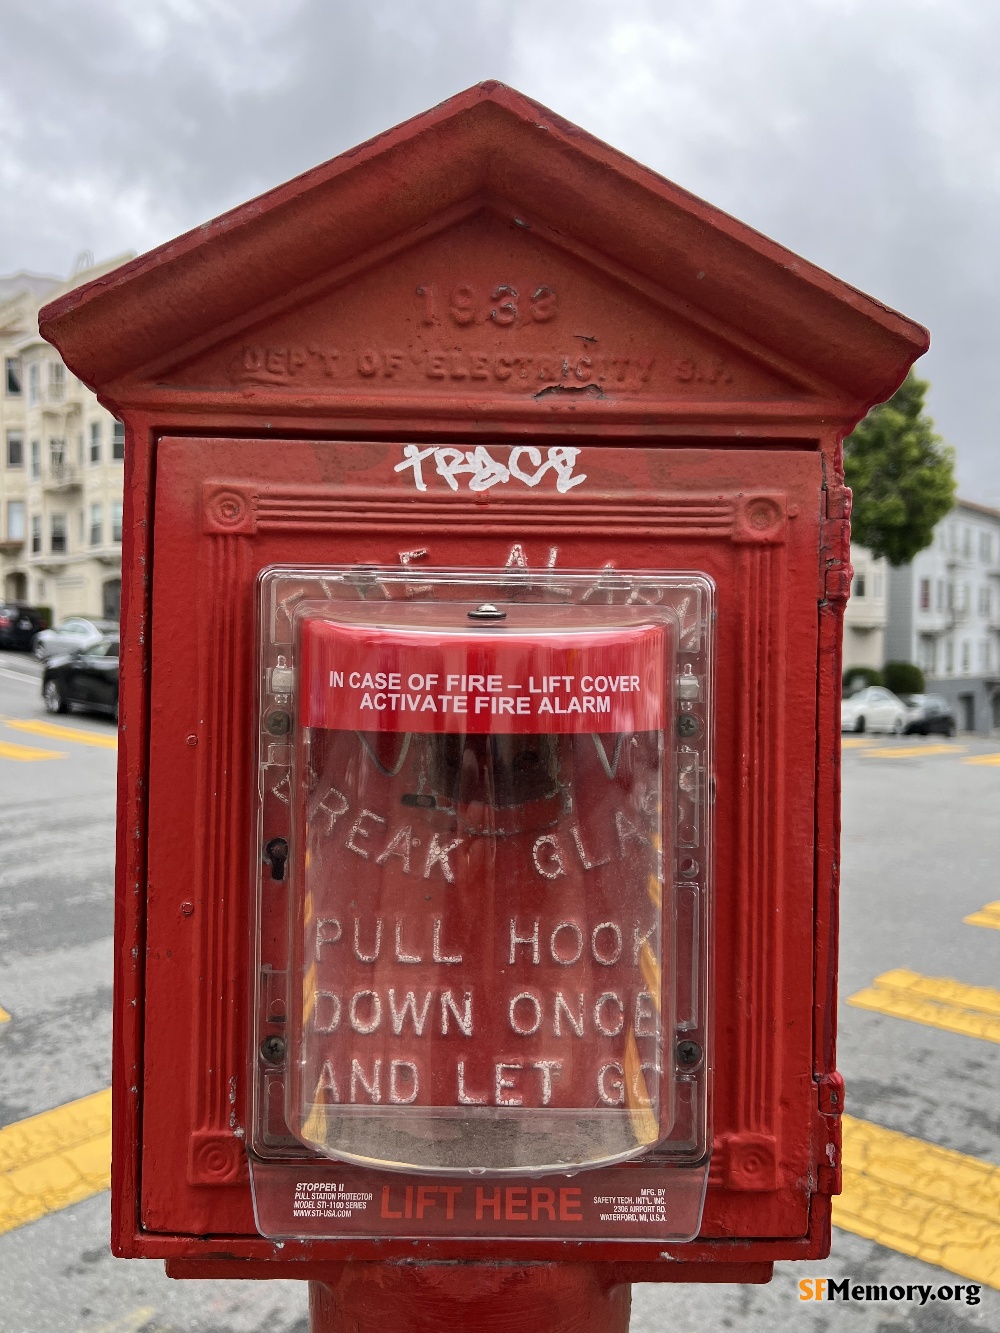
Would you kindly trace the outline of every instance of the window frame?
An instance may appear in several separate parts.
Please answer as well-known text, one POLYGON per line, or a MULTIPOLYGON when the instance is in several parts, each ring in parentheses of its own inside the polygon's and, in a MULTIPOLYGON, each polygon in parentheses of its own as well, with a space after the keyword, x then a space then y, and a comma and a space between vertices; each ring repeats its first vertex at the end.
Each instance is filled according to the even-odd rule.
POLYGON ((6 524, 7 541, 26 541, 26 511, 25 500, 18 498, 7 499, 5 520, 6 524), (12 517, 17 512, 20 517, 20 533, 13 530, 17 525, 12 523, 12 517))
POLYGON ((70 545, 69 540, 69 525, 67 515, 63 510, 49 514, 49 552, 53 555, 64 555, 69 554, 70 545), (57 525, 61 525, 61 547, 57 542, 57 525))
POLYGON ((8 470, 23 470, 25 461, 24 432, 20 429, 10 429, 6 431, 5 454, 5 465, 8 470), (16 444, 19 455, 18 461, 12 461, 12 448, 16 444))
POLYGON ((88 534, 90 548, 103 546, 104 536, 104 505, 100 502, 91 502, 90 507, 88 534), (95 540, 95 531, 97 535, 95 540))
POLYGON ((46 397, 48 402, 65 402, 67 381, 65 365, 60 360, 50 359, 47 363, 47 370, 46 397))
POLYGON ((24 387, 23 366, 20 356, 9 356, 4 357, 4 381, 5 397, 20 398, 24 396, 24 387))

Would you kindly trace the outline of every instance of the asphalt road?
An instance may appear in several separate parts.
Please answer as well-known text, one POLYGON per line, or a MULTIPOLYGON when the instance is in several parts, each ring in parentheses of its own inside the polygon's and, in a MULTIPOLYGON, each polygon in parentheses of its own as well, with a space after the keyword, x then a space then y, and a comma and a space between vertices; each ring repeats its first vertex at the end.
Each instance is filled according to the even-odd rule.
MULTIPOLYGON (((111 722, 79 715, 62 720, 97 743, 59 740, 11 727, 11 721, 43 721, 37 666, 23 655, 0 653, 0 1002, 12 1019, 0 1026, 0 1128, 106 1087, 110 1079, 114 795, 116 759, 111 722), (5 745, 48 750, 52 757, 29 762, 4 751, 5 745)), ((1000 743, 960 737, 956 749, 892 741, 917 753, 880 756, 881 744, 845 752, 842 954, 842 1001, 894 968, 996 988, 1000 971, 1000 931, 963 925, 963 917, 1000 897, 1000 765, 970 764, 967 759, 1000 751, 1000 743)), ((158 1262, 112 1260, 107 1249, 109 1195, 103 1193, 0 1235, 0 1333, 284 1333, 307 1328, 305 1287, 297 1283, 168 1282, 158 1262)), ((850 1278, 859 1283, 911 1284, 956 1282, 954 1274, 838 1229, 829 1261, 782 1265, 770 1286, 742 1288, 643 1286, 634 1288, 633 1333, 708 1333, 713 1330, 879 1333, 1000 1333, 1000 1292, 984 1287, 980 1303, 865 1305, 798 1301, 800 1277, 850 1278)), ((865 1120, 1000 1166, 1000 1044, 841 1004, 840 1066, 848 1082, 848 1111, 865 1120)))
MULTIPOLYGON (((114 829, 117 753, 113 748, 52 739, 0 724, 0 742, 55 752, 63 757, 29 762, 0 757, 0 956, 0 1003, 13 1017, 0 1028, 0 1127, 109 1086, 111 1073, 111 1050, 114 829)), ((108 1252, 109 1195, 104 1193, 0 1236, 0 1333, 250 1333, 303 1333, 307 1326, 305 1283, 175 1282, 166 1278, 160 1261, 117 1261, 108 1252)), ((40 668, 26 655, 0 652, 0 716, 5 720, 54 721, 107 741, 116 735, 112 721, 81 714, 51 720, 40 702, 40 668)))

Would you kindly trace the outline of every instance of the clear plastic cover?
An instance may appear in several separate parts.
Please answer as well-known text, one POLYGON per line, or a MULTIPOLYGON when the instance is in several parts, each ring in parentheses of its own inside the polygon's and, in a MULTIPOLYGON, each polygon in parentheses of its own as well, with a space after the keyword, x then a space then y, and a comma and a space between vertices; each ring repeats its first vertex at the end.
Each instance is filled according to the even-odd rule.
POLYGON ((600 571, 526 580, 523 571, 396 571, 309 567, 265 570, 260 584, 260 813, 259 817, 252 1164, 331 1159, 382 1172, 523 1176, 585 1171, 641 1156, 666 1163, 703 1162, 707 1140, 707 898, 710 872, 711 582, 702 576, 600 571))

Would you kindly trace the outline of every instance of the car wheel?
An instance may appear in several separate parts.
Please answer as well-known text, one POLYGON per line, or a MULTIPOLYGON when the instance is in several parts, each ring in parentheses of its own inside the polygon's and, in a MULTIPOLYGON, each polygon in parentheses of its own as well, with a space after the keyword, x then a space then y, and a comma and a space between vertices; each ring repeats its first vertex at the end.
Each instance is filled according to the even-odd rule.
POLYGON ((40 661, 44 661, 46 657, 45 647, 41 640, 36 637, 32 645, 32 651, 35 658, 40 661))
POLYGON ((904 723, 902 718, 897 717, 894 721, 892 727, 892 734, 898 736, 903 733, 904 723))
POLYGON ((859 715, 855 723, 854 732, 859 734, 865 732, 866 726, 864 715, 859 715))
POLYGON ((43 691, 43 699, 46 709, 52 714, 62 714, 68 712, 68 704, 55 680, 48 680, 45 685, 43 691))
POLYGON ((947 724, 945 734, 950 737, 954 737, 956 734, 956 723, 952 718, 947 724))

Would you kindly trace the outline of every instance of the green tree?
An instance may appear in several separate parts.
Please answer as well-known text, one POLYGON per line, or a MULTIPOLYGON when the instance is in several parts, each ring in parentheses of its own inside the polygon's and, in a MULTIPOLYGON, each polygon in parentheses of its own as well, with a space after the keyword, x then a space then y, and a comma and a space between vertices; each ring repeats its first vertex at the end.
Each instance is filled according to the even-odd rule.
POLYGON ((954 451, 934 433, 932 419, 924 412, 924 401, 929 385, 911 371, 903 384, 887 402, 873 408, 844 443, 844 478, 853 491, 852 538, 895 567, 906 563, 931 543, 935 526, 952 507, 955 499, 954 451))

